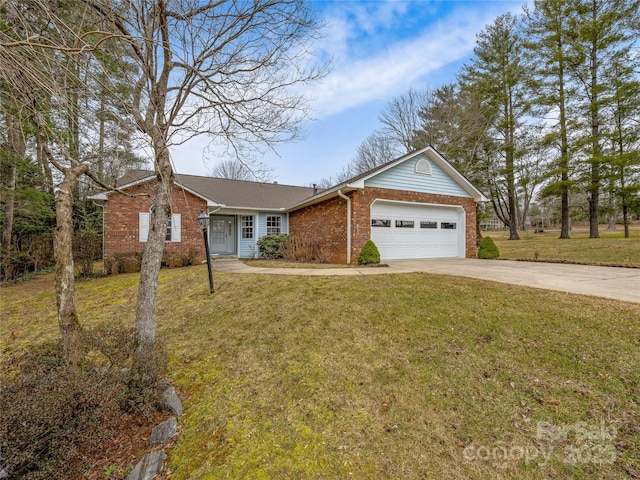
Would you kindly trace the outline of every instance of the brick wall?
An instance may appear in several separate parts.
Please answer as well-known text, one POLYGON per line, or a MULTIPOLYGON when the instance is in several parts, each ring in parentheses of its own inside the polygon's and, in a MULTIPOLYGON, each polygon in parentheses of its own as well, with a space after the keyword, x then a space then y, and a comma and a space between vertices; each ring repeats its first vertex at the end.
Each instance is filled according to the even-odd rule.
MULTIPOLYGON (((357 256, 364 245, 371 235, 370 226, 370 210, 372 202, 377 199, 395 200, 400 201, 462 206, 466 213, 466 257, 471 258, 476 257, 476 208, 474 198, 469 198, 369 187, 365 189, 351 192, 347 194, 351 199, 351 262, 357 262, 357 256)), ((332 254, 331 259, 332 263, 346 263, 346 250, 347 246, 346 229, 346 201, 338 197, 290 213, 290 230, 292 235, 305 235, 313 241, 322 245, 331 250, 332 254)))
MULTIPOLYGON (((155 197, 156 186, 155 180, 126 189, 128 193, 139 196, 129 197, 119 193, 111 193, 104 205, 104 253, 105 259, 114 253, 131 252, 140 252, 144 250, 146 244, 139 241, 139 213, 149 211, 155 197)), ((205 201, 179 188, 174 187, 172 198, 172 214, 181 214, 181 242, 165 242, 165 251, 172 253, 187 253, 192 250, 205 259, 205 251, 202 231, 197 224, 197 218, 202 208, 206 208, 205 201)))
POLYGON ((346 263, 346 249, 347 239, 346 230, 347 226, 346 217, 346 201, 337 197, 299 210, 289 213, 289 232, 292 237, 304 238, 309 240, 314 244, 321 245, 329 259, 330 263, 346 263))

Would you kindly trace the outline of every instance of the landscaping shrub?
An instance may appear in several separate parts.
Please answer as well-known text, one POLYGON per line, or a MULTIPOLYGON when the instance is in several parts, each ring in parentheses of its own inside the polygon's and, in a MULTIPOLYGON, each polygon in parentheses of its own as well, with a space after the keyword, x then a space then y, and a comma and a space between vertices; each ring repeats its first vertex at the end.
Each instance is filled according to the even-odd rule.
POLYGON ((102 238, 98 233, 92 230, 81 230, 74 233, 72 244, 74 261, 79 266, 79 275, 82 277, 88 277, 93 275, 93 267, 94 261, 100 258, 102 250, 102 238))
POLYGON ((261 257, 269 259, 278 259, 283 258, 283 249, 289 237, 287 234, 276 234, 272 235, 268 235, 261 238, 257 241, 257 244, 261 257))
POLYGON ((10 254, 0 253, 0 281, 12 281, 25 276, 29 273, 34 271, 34 263, 29 254, 21 252, 12 251, 8 253, 10 254))
POLYGON ((477 254, 477 257, 481 259, 495 259, 499 258, 499 251, 495 243, 489 236, 483 238, 483 239, 480 243, 477 254))
POLYGON ((289 237, 280 250, 282 254, 282 258, 288 261, 294 262, 319 263, 328 263, 328 255, 324 248, 317 244, 313 243, 308 238, 289 237))
POLYGON ((182 253, 168 252, 164 251, 163 254, 162 263, 161 263, 163 267, 176 268, 194 265, 197 257, 197 253, 191 249, 187 254, 182 253))
POLYGON ((134 256, 123 256, 118 259, 118 273, 135 273, 141 271, 141 261, 138 257, 134 256))
POLYGON ((90 352, 83 365, 76 369, 66 367, 61 342, 44 343, 25 348, 13 356, 4 356, 0 365, 0 373, 4 384, 0 392, 0 403, 3 409, 0 425, 0 464, 9 474, 9 478, 40 479, 67 478, 80 478, 94 466, 92 460, 102 457, 122 435, 130 435, 131 425, 141 426, 150 423, 151 419, 139 413, 153 411, 157 397, 153 398, 147 384, 142 389, 131 385, 130 370, 119 368, 130 363, 133 341, 133 329, 122 327, 104 327, 85 333, 86 344, 90 352))
POLYGON ((142 256, 143 258, 143 252, 121 252, 105 257, 104 262, 105 274, 109 275, 113 275, 121 273, 134 273, 140 271, 142 256))
POLYGON ((358 256, 358 264, 379 264, 381 260, 380 258, 380 254, 374 242, 370 240, 368 240, 363 247, 360 252, 358 256))
MULTIPOLYGON (((104 267, 106 275, 113 275, 121 273, 135 273, 140 271, 143 252, 123 252, 110 255, 104 259, 104 267)), ((161 262, 161 267, 173 268, 189 266, 195 265, 199 254, 195 250, 190 250, 186 253, 164 252, 161 262)))
POLYGON ((36 271, 54 265, 53 234, 49 233, 42 233, 33 235, 29 244, 28 250, 34 265, 34 270, 36 271))

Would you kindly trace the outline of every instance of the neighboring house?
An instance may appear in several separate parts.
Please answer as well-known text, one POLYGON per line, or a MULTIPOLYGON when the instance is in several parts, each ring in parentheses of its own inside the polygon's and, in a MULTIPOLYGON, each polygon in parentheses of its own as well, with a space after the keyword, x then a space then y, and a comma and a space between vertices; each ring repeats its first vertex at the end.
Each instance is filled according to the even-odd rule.
MULTIPOLYGON (((210 254, 215 255, 230 255, 246 258, 258 257, 257 240, 266 234, 287 233, 321 247, 332 263, 354 263, 364 243, 370 239, 375 242, 383 260, 421 258, 475 257, 476 252, 476 203, 488 199, 432 147, 427 147, 397 159, 327 190, 317 191, 312 188, 176 174, 170 225, 167 230, 166 251, 176 253, 192 251, 204 256, 203 235, 197 224, 197 217, 202 209, 210 215, 210 254)), ((127 173, 118 183, 119 188, 132 196, 108 192, 91 197, 104 206, 104 258, 117 253, 143 251, 148 229, 149 210, 154 196, 156 178, 152 171, 133 170, 127 173)))
POLYGON ((492 216, 480 222, 480 226, 481 230, 504 230, 508 226, 503 222, 495 215, 492 216))

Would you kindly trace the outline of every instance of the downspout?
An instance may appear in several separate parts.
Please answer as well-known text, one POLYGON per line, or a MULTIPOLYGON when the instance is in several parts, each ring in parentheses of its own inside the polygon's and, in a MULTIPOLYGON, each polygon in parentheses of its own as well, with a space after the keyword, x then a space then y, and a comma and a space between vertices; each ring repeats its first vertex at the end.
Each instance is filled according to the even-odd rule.
POLYGON ((340 197, 346 200, 347 204, 347 264, 351 264, 351 200, 348 196, 344 195, 340 189, 336 192, 340 197))

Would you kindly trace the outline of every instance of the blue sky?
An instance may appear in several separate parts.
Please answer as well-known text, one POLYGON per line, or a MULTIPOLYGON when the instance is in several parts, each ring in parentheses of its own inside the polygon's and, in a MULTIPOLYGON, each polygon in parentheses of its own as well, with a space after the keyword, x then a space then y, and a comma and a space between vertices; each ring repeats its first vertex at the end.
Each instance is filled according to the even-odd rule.
MULTIPOLYGON (((258 159, 272 168, 275 181, 282 184, 307 185, 333 175, 351 160, 361 142, 381 125, 377 118, 390 100, 411 88, 436 87, 454 80, 460 68, 472 56, 476 35, 499 15, 508 11, 519 13, 526 1, 495 0, 491 1, 467 0, 429 1, 391 0, 314 0, 312 4, 327 23, 323 39, 314 46, 319 58, 332 58, 331 71, 322 81, 308 88, 312 120, 305 123, 306 138, 296 143, 279 145, 277 153, 269 151, 258 159)), ((197 138, 171 152, 176 172, 185 174, 209 175, 217 160, 206 154, 207 138, 197 138)))

